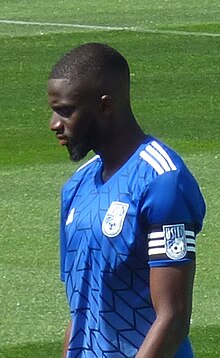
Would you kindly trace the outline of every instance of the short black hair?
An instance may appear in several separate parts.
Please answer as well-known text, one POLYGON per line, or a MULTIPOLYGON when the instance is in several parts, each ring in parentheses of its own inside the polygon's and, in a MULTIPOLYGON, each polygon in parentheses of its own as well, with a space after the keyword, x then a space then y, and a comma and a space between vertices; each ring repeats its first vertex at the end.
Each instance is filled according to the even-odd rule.
POLYGON ((74 48, 63 56, 54 66, 49 76, 49 79, 61 79, 65 78, 71 82, 77 78, 82 82, 85 81, 99 81, 99 80, 107 82, 115 82, 116 77, 119 80, 122 76, 129 86, 129 81, 130 73, 128 64, 125 58, 115 49, 105 44, 99 43, 87 43, 75 48, 74 48))

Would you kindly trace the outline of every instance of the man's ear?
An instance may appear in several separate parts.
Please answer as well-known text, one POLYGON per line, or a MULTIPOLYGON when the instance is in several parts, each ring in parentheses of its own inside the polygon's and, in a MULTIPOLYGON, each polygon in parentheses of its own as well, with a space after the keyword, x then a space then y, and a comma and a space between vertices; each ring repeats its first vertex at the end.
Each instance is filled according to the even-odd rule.
POLYGON ((109 95, 102 95, 101 98, 101 102, 100 106, 102 113, 108 115, 112 114, 112 113, 114 109, 114 103, 113 98, 109 95))

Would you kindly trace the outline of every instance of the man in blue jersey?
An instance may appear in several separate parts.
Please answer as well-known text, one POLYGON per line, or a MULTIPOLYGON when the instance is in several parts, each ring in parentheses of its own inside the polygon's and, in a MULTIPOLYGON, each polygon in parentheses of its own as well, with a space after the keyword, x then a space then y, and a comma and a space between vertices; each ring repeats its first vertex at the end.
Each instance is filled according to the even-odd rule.
POLYGON ((67 329, 63 357, 108 358, 193 358, 193 353, 188 337, 192 304, 192 296, 195 267, 195 243, 197 233, 201 230, 205 211, 205 205, 198 184, 178 154, 156 138, 145 134, 138 125, 131 109, 129 91, 130 84, 129 67, 124 57, 111 47, 96 43, 89 43, 76 48, 67 54, 55 65, 50 74, 48 85, 49 102, 53 112, 50 125, 61 145, 66 146, 73 161, 79 161, 92 149, 96 155, 77 170, 64 186, 62 191, 60 236, 61 278, 65 283, 71 318, 70 323, 67 329))

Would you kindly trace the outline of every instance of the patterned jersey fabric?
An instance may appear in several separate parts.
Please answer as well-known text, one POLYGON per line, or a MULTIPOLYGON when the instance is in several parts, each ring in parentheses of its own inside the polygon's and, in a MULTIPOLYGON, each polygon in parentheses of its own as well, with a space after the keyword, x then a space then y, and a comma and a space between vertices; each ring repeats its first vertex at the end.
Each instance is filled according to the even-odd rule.
MULTIPOLYGON (((61 279, 65 281, 66 289, 73 325, 67 357, 106 358, 134 358, 147 333, 155 319, 155 314, 152 304, 149 289, 149 272, 151 267, 182 265, 195 258, 195 236, 201 229, 206 208, 198 185, 180 157, 176 153, 154 137, 147 136, 145 141, 119 170, 106 182, 102 183, 102 171, 103 165, 100 157, 96 156, 80 168, 63 187, 61 217, 61 279)), ((188 338, 180 347, 175 358, 193 357, 188 338)))

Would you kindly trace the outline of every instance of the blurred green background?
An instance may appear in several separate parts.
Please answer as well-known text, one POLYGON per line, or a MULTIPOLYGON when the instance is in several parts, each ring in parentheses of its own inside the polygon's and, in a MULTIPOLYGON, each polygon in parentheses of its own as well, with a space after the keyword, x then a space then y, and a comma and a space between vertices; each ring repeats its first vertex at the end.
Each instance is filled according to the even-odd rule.
POLYGON ((173 147, 181 154, 201 185, 207 204, 207 213, 203 232, 198 236, 197 254, 197 271, 195 283, 191 335, 197 358, 216 358, 220 357, 219 344, 220 320, 219 297, 219 237, 218 233, 220 205, 219 192, 220 165, 220 132, 219 128, 220 62, 219 52, 220 44, 219 1, 174 0, 126 1, 74 1, 9 1, 2 0, 0 16, 0 45, 1 61, 0 72, 1 98, 0 181, 1 200, 0 269, 0 357, 9 358, 59 358, 65 327, 69 319, 64 287, 59 280, 59 244, 58 237, 59 215, 59 195, 62 184, 77 167, 69 161, 65 148, 60 148, 53 135, 47 128, 51 113, 47 103, 46 91, 48 74, 52 66, 66 51, 79 44, 96 41, 106 43, 116 48, 127 58, 131 69, 132 102, 135 115, 146 132, 157 136, 173 147), (57 25, 62 24, 84 25, 80 28, 57 25), (32 23, 17 24, 18 20, 32 23), (6 24, 3 20, 16 21, 6 24), (32 22, 42 22, 38 26, 32 22))

